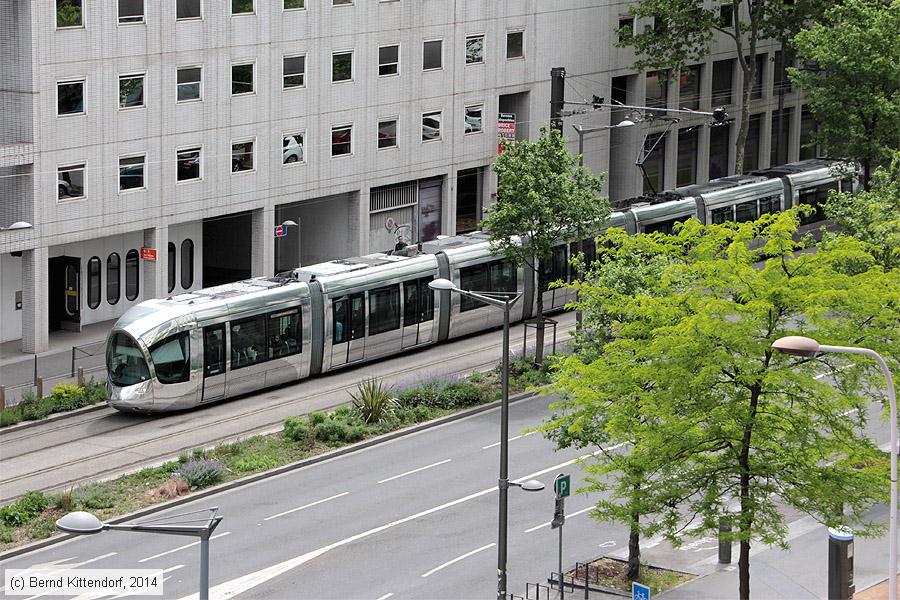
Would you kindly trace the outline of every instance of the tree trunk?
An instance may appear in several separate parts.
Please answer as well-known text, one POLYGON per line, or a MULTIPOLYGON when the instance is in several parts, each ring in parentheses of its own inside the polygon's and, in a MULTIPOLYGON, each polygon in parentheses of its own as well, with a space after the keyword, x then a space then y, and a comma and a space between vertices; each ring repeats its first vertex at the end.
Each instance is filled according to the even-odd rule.
POLYGON ((871 177, 871 160, 866 159, 862 161, 863 171, 861 190, 866 190, 868 189, 871 177))
POLYGON ((537 289, 536 308, 537 314, 535 352, 535 364, 541 365, 543 361, 544 347, 544 329, 543 298, 543 292, 546 285, 543 274, 542 261, 536 261, 538 281, 537 289))
POLYGON ((632 514, 632 523, 629 536, 629 550, 627 572, 627 580, 630 582, 638 580, 640 573, 640 533, 637 525, 641 514, 636 512, 632 514))
POLYGON ((743 174, 744 160, 747 136, 749 132, 750 104, 751 87, 755 79, 755 57, 751 57, 750 61, 746 61, 742 58, 738 58, 739 65, 741 66, 743 73, 743 88, 741 96, 741 106, 739 128, 735 146, 735 151, 734 174, 743 174))
POLYGON ((753 386, 751 390, 750 403, 750 411, 747 420, 744 424, 739 456, 740 478, 740 514, 739 518, 741 535, 739 563, 739 596, 741 600, 750 600, 750 535, 752 530, 753 516, 750 494, 751 469, 750 460, 750 452, 753 429, 757 412, 760 393, 759 386, 753 386))

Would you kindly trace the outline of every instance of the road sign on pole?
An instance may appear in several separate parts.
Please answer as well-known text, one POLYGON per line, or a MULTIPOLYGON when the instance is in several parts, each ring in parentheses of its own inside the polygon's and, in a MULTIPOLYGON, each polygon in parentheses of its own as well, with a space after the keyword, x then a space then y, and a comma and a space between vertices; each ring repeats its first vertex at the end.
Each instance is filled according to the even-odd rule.
POLYGON ((567 498, 570 494, 570 475, 559 474, 554 483, 554 490, 558 498, 567 498))
POLYGON ((274 227, 274 237, 282 237, 286 236, 287 231, 287 227, 283 225, 278 225, 274 227))
POLYGON ((647 586, 640 584, 636 582, 632 582, 632 600, 650 600, 651 596, 651 589, 647 586))

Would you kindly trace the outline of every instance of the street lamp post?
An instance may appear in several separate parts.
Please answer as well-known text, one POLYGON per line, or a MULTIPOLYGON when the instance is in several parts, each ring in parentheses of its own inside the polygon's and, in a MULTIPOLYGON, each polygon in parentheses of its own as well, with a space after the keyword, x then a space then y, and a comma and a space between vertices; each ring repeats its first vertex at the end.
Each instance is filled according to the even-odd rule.
POLYGON ((498 562, 498 573, 497 596, 498 600, 506 600, 507 580, 507 535, 508 489, 511 485, 527 491, 540 491, 544 487, 542 483, 532 480, 521 483, 508 481, 508 430, 509 392, 508 387, 509 365, 509 313, 511 306, 521 298, 522 294, 517 292, 511 298, 509 293, 477 292, 459 289, 451 280, 440 278, 429 282, 430 289, 445 292, 453 292, 478 300, 496 308, 502 309, 504 313, 501 387, 500 473, 498 482, 499 502, 498 562))
POLYGON ((801 336, 787 336, 776 340, 771 347, 780 352, 792 355, 812 358, 818 354, 827 352, 856 354, 868 356, 877 362, 886 380, 886 394, 889 401, 890 419, 890 478, 891 482, 889 516, 889 600, 897 600, 897 510, 898 506, 897 423, 896 395, 892 375, 883 357, 869 348, 822 345, 813 339, 801 336))
POLYGON ((216 515, 217 507, 210 508, 131 524, 111 524, 100 521, 97 517, 90 513, 82 511, 71 512, 56 521, 56 528, 64 532, 79 535, 95 534, 105 530, 129 531, 198 537, 200 541, 200 550, 201 554, 199 583, 200 583, 199 600, 209 600, 209 538, 224 517, 216 515), (209 513, 208 517, 192 517, 200 513, 209 513))

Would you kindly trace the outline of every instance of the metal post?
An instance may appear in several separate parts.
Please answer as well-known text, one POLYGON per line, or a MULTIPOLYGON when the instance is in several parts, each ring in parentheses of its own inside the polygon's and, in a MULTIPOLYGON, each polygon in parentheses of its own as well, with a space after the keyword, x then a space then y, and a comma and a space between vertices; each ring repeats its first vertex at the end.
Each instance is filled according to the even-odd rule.
POLYGON ((33 377, 33 381, 35 386, 37 386, 38 378, 38 356, 36 353, 34 357, 33 377))
POLYGON ((43 396, 43 379, 39 377, 35 381, 36 396, 39 401, 43 396))
POLYGON ((562 563, 563 549, 563 527, 561 526, 558 528, 559 532, 559 550, 558 557, 559 579, 559 586, 560 600, 562 600, 564 596, 564 584, 562 563))
POLYGON ((550 122, 551 130, 562 131, 562 112, 564 105, 564 80, 566 71, 564 67, 555 67, 551 69, 551 95, 550 122))
POLYGON ((208 531, 200 537, 200 570, 199 593, 199 600, 208 600, 209 596, 209 531, 208 531))
POLYGON ((70 376, 74 377, 75 373, 75 364, 76 356, 75 358, 76 351, 76 347, 74 346, 72 347, 71 356, 71 363, 70 376))
POLYGON ((507 296, 503 306, 504 314, 502 360, 501 391, 500 476, 498 481, 499 501, 498 561, 498 583, 497 594, 498 600, 504 600, 506 596, 507 582, 507 536, 508 466, 508 401, 509 351, 509 318, 510 302, 507 296))
POLYGON ((4 385, 0 385, 0 411, 5 410, 6 406, 5 401, 5 387, 4 385))
POLYGON ((80 387, 84 385, 84 368, 82 367, 78 367, 77 370, 77 383, 80 387))

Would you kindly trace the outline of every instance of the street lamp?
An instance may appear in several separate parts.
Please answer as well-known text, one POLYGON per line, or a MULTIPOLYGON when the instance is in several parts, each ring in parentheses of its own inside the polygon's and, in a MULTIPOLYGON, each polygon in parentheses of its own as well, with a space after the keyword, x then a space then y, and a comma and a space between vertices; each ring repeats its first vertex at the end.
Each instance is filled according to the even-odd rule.
POLYGON ((28 229, 33 227, 31 223, 26 222, 22 221, 12 223, 9 227, 4 227, 0 226, 0 231, 6 231, 22 229, 28 229))
POLYGON ((897 420, 896 397, 892 375, 885 361, 881 355, 869 348, 821 345, 814 339, 801 336, 787 336, 776 340, 771 347, 780 352, 796 356, 812 358, 818 354, 827 352, 857 354, 868 356, 877 362, 885 378, 887 387, 886 394, 889 401, 890 413, 890 481, 891 479, 889 526, 889 600, 897 600, 897 508, 898 502, 897 475, 897 420))
POLYGON ((200 566, 200 600, 209 600, 209 538, 224 517, 215 515, 219 507, 210 508, 131 524, 111 524, 100 521, 97 517, 90 513, 82 511, 71 512, 56 521, 56 528, 63 532, 79 535, 91 535, 106 530, 130 531, 199 537, 201 557, 200 566), (209 513, 209 517, 191 517, 200 513, 209 513), (202 522, 198 525, 190 524, 202 522))
POLYGON ((449 279, 439 278, 428 283, 431 289, 443 292, 454 292, 467 297, 478 300, 496 308, 502 309, 504 313, 501 385, 501 422, 500 445, 500 474, 498 482, 499 500, 498 563, 498 575, 497 596, 498 600, 506 600, 507 580, 507 535, 508 489, 511 485, 527 491, 540 491, 544 487, 542 483, 532 480, 521 483, 508 481, 508 451, 509 391, 508 387, 509 365, 509 308, 522 297, 521 293, 474 292, 460 289, 449 279))

